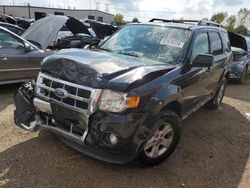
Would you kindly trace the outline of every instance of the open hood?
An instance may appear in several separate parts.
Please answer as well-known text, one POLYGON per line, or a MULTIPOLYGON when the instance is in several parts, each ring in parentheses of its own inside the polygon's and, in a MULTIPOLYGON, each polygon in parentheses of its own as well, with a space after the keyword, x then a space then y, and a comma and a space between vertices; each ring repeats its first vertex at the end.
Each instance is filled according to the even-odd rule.
POLYGON ((86 20, 81 20, 84 24, 90 28, 92 28, 94 31, 98 39, 103 39, 107 36, 111 36, 115 31, 117 31, 118 28, 114 27, 113 25, 100 22, 92 20, 84 19, 86 20))
POLYGON ((90 34, 86 26, 85 26, 78 20, 74 18, 65 16, 60 16, 56 15, 58 16, 49 16, 41 19, 35 22, 23 33, 22 37, 29 41, 30 41, 39 45, 41 49, 45 50, 48 46, 52 40, 56 38, 57 34, 63 26, 64 25, 66 25, 70 31, 74 34, 80 33, 84 33, 90 35, 90 34))
POLYGON ((16 24, 16 20, 12 17, 6 14, 0 14, 0 21, 2 22, 11 23, 9 24, 14 24, 15 25, 16 24))
POLYGON ((246 51, 246 52, 250 52, 250 39, 248 37, 238 34, 232 32, 228 32, 230 41, 232 47, 235 47, 240 48, 246 51))

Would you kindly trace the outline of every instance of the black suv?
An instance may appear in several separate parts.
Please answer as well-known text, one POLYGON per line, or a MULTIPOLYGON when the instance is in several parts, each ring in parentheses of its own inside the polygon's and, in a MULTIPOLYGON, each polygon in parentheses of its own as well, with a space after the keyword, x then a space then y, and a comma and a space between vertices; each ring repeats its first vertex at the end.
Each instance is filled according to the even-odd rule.
POLYGON ((27 82, 20 88, 15 96, 15 123, 26 130, 35 131, 42 129, 46 129, 55 133, 68 145, 88 155, 101 160, 114 163, 126 163, 137 158, 146 165, 156 165, 164 161, 174 150, 180 138, 181 129, 180 122, 203 105, 214 109, 218 108, 222 101, 226 85, 226 79, 229 75, 229 63, 233 60, 227 31, 215 24, 209 22, 187 23, 175 23, 179 21, 154 19, 146 24, 132 24, 126 26, 112 36, 98 48, 84 50, 78 49, 63 50, 44 59, 41 64, 41 71, 36 82, 27 82))

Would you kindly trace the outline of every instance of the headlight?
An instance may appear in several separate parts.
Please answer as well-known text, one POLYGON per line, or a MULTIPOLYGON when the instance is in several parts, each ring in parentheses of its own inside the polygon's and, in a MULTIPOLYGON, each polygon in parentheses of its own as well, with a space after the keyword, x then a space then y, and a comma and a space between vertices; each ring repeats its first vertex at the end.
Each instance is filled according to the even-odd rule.
POLYGON ((123 111, 128 108, 135 108, 139 105, 140 97, 136 96, 131 97, 127 97, 127 94, 119 92, 117 92, 109 90, 104 90, 104 91, 102 94, 99 105, 99 108, 104 111, 115 112, 119 112, 123 111))

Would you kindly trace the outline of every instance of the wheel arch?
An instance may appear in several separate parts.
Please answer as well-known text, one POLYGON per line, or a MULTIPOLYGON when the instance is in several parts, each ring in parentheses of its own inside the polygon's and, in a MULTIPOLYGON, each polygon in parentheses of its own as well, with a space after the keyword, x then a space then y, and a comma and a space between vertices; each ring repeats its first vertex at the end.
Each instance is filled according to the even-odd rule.
POLYGON ((177 100, 173 100, 175 101, 172 101, 166 104, 161 110, 161 112, 168 111, 168 110, 172 111, 178 115, 180 119, 182 116, 182 112, 181 103, 177 100))

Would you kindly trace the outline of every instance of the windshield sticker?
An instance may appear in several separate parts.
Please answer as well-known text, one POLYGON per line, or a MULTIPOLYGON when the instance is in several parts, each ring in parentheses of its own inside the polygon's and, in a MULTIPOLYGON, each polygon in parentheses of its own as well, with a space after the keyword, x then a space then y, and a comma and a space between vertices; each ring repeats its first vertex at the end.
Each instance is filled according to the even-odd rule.
POLYGON ((165 45, 172 46, 173 47, 182 48, 184 44, 183 42, 177 41, 172 39, 166 38, 164 39, 162 39, 160 43, 160 44, 165 45))

